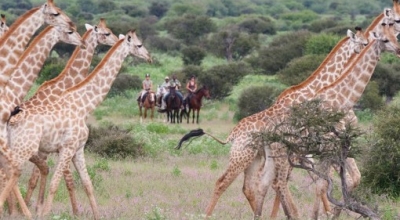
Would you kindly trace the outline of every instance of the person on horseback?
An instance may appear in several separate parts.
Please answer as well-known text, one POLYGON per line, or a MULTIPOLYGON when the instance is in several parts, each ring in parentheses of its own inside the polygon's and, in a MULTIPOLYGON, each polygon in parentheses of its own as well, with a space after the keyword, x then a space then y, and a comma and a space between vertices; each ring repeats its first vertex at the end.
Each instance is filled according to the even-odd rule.
POLYGON ((165 80, 166 81, 161 84, 161 88, 163 88, 164 92, 161 97, 161 106, 166 106, 166 104, 164 98, 169 92, 170 84, 169 80, 169 76, 167 76, 166 75, 165 80))
POLYGON ((139 96, 137 100, 140 104, 140 107, 142 107, 145 97, 148 92, 152 90, 152 86, 153 84, 151 79, 150 78, 150 74, 147 73, 145 76, 145 80, 143 80, 142 85, 142 90, 139 94, 139 96))
POLYGON ((188 92, 186 95, 186 96, 183 101, 183 104, 184 106, 189 105, 189 102, 192 96, 197 89, 197 84, 195 80, 195 76, 192 75, 186 85, 186 88, 188 92))
MULTIPOLYGON (((183 102, 183 96, 181 92, 178 90, 181 88, 181 84, 179 80, 177 79, 176 74, 173 74, 172 79, 173 80, 170 80, 169 88, 174 87, 175 87, 175 92, 180 99, 181 101, 182 104, 183 102)), ((158 110, 161 111, 162 111, 166 109, 166 101, 170 93, 169 90, 168 91, 164 96, 162 100, 162 104, 160 109, 158 110)), ((182 106, 183 108, 183 105, 182 106)))

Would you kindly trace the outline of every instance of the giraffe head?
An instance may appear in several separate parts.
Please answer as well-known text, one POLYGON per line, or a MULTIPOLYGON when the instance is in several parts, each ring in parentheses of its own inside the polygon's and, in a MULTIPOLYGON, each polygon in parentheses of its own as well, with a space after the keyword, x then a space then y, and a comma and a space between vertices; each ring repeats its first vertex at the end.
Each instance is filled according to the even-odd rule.
POLYGON ((118 37, 112 33, 112 31, 106 26, 105 19, 101 18, 99 24, 95 26, 93 26, 89 24, 85 24, 86 29, 87 31, 92 30, 95 35, 97 39, 97 42, 100 44, 112 46, 118 41, 118 37))
POLYGON ((395 21, 394 28, 397 36, 400 32, 400 7, 399 0, 393 0, 393 10, 392 15, 393 13, 393 17, 394 23, 395 21))
POLYGON ((1 14, 0 25, 0 36, 1 36, 9 29, 6 23, 5 15, 3 14, 1 14))
POLYGON ((392 53, 393 53, 399 57, 400 57, 400 48, 398 44, 396 34, 394 30, 394 22, 393 22, 389 19, 384 19, 382 23, 381 22, 381 27, 379 31, 377 32, 370 32, 370 38, 373 40, 377 41, 379 47, 382 51, 386 51, 392 53))
POLYGON ((69 27, 59 26, 55 26, 53 27, 57 30, 60 41, 70 44, 76 45, 82 47, 80 48, 85 48, 85 43, 80 35, 76 30, 75 26, 71 21, 69 27))
POLYGON ((135 30, 131 30, 124 36, 125 35, 120 35, 119 37, 120 39, 124 39, 124 42, 123 43, 130 48, 130 54, 137 57, 142 58, 151 63, 152 61, 152 59, 149 53, 146 48, 142 45, 142 43, 137 36, 135 30))
POLYGON ((71 22, 72 22, 70 18, 58 8, 54 5, 53 0, 47 0, 47 2, 43 5, 40 8, 40 9, 44 15, 44 20, 47 24, 55 26, 64 26, 69 27, 71 22))
POLYGON ((355 28, 356 32, 357 33, 355 33, 348 29, 347 34, 348 38, 349 37, 352 44, 351 45, 353 51, 358 54, 359 53, 360 53, 363 48, 368 45, 368 39, 360 27, 357 27, 355 28))

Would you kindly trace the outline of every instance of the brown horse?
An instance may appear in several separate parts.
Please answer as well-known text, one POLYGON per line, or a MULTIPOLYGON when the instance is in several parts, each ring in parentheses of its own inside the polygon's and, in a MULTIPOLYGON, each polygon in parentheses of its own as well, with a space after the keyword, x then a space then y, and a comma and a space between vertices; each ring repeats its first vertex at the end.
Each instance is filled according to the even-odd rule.
POLYGON ((153 119, 155 106, 156 96, 154 92, 153 91, 149 91, 145 96, 144 101, 142 107, 139 102, 138 105, 139 103, 140 117, 141 119, 143 114, 142 109, 143 106, 144 110, 144 118, 148 117, 147 116, 147 110, 150 109, 151 111, 151 113, 150 118, 153 119))
POLYGON ((187 123, 189 123, 190 117, 190 113, 193 109, 192 118, 193 118, 192 123, 194 123, 195 117, 195 113, 197 112, 197 119, 196 121, 198 125, 199 121, 199 114, 202 104, 202 98, 205 97, 208 99, 210 99, 210 94, 209 90, 207 86, 204 86, 186 98, 186 103, 187 103, 189 107, 188 112, 186 112, 186 105, 184 105, 184 109, 182 110, 181 117, 182 119, 183 114, 186 114, 187 116, 187 123))

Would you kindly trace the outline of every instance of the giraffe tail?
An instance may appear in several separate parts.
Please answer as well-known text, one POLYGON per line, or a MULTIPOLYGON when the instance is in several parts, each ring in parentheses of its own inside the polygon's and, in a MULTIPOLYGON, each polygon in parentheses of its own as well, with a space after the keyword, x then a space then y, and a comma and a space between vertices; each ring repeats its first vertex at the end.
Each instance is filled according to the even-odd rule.
POLYGON ((196 130, 192 130, 188 133, 183 136, 180 140, 177 147, 174 149, 178 149, 178 151, 181 147, 183 142, 187 141, 193 137, 199 137, 206 134, 211 137, 217 141, 222 144, 226 144, 227 142, 222 141, 210 134, 205 132, 201 129, 194 129, 196 130))

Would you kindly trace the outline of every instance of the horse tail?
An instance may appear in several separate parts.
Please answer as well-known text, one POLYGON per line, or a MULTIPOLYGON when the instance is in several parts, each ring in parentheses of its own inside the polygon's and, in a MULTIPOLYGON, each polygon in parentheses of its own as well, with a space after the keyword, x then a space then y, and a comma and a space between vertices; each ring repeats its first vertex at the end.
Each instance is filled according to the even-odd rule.
POLYGON ((191 130, 188 134, 184 135, 179 142, 177 147, 176 148, 176 149, 180 149, 182 145, 182 143, 189 140, 190 138, 195 137, 199 137, 206 134, 207 135, 211 137, 218 142, 224 145, 228 142, 224 141, 223 141, 210 134, 205 132, 201 129, 194 129, 196 130, 191 130))

